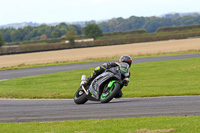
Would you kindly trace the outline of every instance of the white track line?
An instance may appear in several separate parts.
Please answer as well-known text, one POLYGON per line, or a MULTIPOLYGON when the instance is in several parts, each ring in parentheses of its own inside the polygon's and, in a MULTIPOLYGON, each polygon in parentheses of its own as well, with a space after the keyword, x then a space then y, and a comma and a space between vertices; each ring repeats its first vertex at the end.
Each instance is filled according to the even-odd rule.
POLYGON ((1 79, 0 81, 4 81, 9 79, 1 79))

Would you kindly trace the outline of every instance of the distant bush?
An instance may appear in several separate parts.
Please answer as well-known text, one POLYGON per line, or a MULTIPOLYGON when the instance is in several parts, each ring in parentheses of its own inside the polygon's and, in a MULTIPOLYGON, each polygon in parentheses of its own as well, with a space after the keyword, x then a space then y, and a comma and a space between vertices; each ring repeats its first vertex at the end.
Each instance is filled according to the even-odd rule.
POLYGON ((200 25, 194 25, 190 26, 183 26, 169 27, 160 28, 156 31, 157 33, 160 32, 170 32, 179 31, 190 30, 194 30, 192 29, 196 30, 196 29, 200 30, 200 25))
POLYGON ((134 31, 130 31, 116 32, 108 33, 104 33, 104 36, 97 39, 100 40, 104 40, 109 39, 107 40, 114 39, 120 39, 121 38, 122 39, 141 36, 146 36, 150 34, 151 33, 149 33, 145 30, 132 30, 134 31))
POLYGON ((148 32, 145 30, 133 30, 131 31, 122 31, 116 32, 106 33, 103 35, 108 36, 112 36, 121 35, 134 34, 143 34, 148 32))

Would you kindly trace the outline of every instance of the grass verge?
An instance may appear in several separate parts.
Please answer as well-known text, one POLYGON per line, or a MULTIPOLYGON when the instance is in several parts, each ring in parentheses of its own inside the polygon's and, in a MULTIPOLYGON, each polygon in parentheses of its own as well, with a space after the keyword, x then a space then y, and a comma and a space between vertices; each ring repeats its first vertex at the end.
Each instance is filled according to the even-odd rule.
MULTIPOLYGON (((77 64, 93 62, 108 61, 119 60, 119 57, 114 56, 110 58, 89 58, 84 60, 78 61, 59 61, 51 63, 39 64, 31 64, 33 65, 21 64, 16 66, 8 67, 4 67, 0 68, 0 71, 5 70, 21 69, 28 68, 42 67, 49 66, 64 65, 73 64, 77 64)), ((164 53, 150 54, 134 55, 130 55, 133 59, 140 58, 147 58, 151 57, 168 56, 175 55, 192 54, 199 53, 200 51, 200 50, 190 50, 188 51, 181 51, 177 53, 172 53, 174 52, 170 53, 171 52, 164 53)))
POLYGON ((178 133, 199 133, 200 131, 200 116, 193 116, 171 117, 166 117, 162 116, 164 117, 148 117, 134 118, 116 119, 112 119, 90 120, 69 121, 61 122, 48 122, 40 123, 36 122, 26 123, 0 123, 0 132, 5 133, 11 132, 14 133, 53 133, 87 133, 121 133, 169 133, 173 132, 178 133))
MULTIPOLYGON (((200 95, 200 80, 199 76, 200 72, 200 58, 192 58, 190 59, 186 59, 166 61, 152 62, 147 63, 133 64, 133 67, 129 70, 131 70, 131 76, 129 86, 123 88, 124 97, 142 97, 165 96, 190 95, 200 95)), ((90 75, 93 69, 86 69, 84 70, 80 70, 61 72, 57 73, 34 76, 8 80, 4 81, 0 81, 0 98, 32 98, 30 99, 39 98, 73 98, 74 93, 79 88, 80 79, 82 74, 90 75)))

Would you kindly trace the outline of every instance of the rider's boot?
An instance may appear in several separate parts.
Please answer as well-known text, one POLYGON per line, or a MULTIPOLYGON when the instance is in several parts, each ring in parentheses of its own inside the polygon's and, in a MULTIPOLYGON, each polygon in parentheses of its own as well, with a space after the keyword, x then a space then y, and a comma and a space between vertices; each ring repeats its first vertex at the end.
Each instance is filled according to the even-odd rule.
POLYGON ((89 86, 93 80, 94 78, 92 75, 88 78, 87 79, 84 85, 85 86, 89 86))
POLYGON ((121 90, 120 90, 116 96, 114 97, 117 98, 121 98, 123 94, 121 90))

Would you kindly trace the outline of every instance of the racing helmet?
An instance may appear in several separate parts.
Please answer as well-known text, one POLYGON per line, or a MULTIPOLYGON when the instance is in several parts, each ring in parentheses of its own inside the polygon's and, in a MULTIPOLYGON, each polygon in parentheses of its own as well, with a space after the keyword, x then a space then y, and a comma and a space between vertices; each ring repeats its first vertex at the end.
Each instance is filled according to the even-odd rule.
POLYGON ((130 65, 128 66, 131 67, 132 62, 132 58, 130 56, 126 55, 122 55, 120 58, 119 63, 124 62, 130 65))

